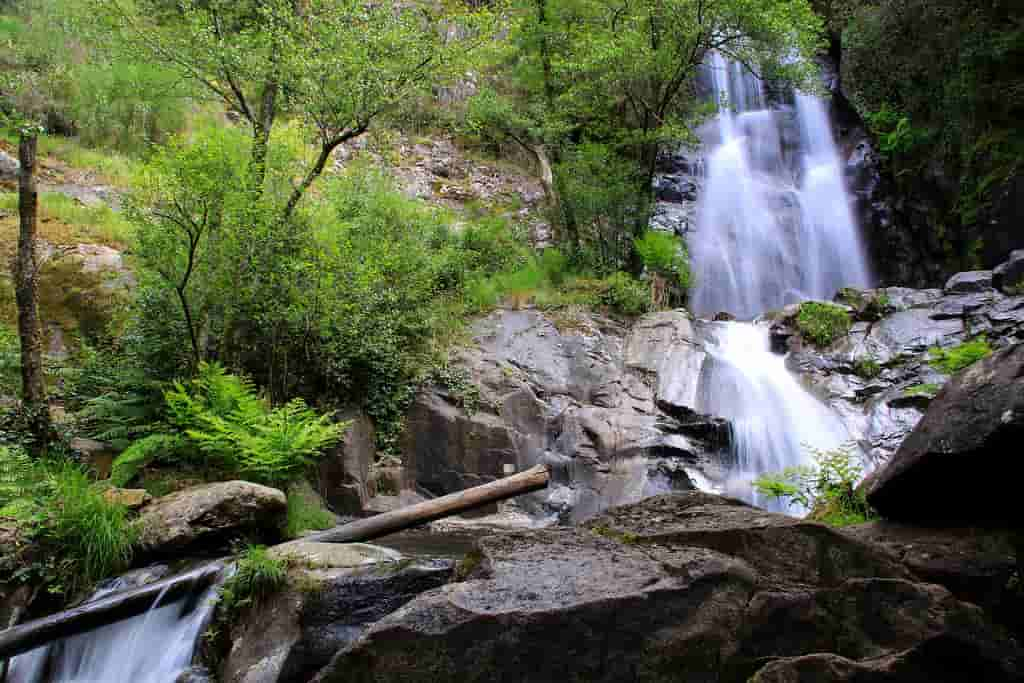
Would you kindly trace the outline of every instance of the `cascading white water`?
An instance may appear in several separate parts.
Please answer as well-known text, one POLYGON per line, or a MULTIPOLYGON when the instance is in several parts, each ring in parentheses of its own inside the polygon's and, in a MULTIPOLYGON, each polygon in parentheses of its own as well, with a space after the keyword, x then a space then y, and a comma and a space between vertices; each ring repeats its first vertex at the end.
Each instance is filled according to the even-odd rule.
POLYGON ((735 463, 724 486, 725 492, 769 509, 797 513, 802 510, 758 497, 751 482, 764 472, 778 472, 808 463, 810 449, 829 450, 843 444, 849 438, 844 425, 828 408, 803 389, 795 377, 785 368, 785 357, 771 352, 769 332, 765 326, 747 323, 723 322, 714 324, 705 334, 705 348, 708 354, 703 373, 699 399, 702 411, 729 419, 732 426, 735 463))
MULTIPOLYGON (((98 683, 102 682, 173 683, 191 666, 197 640, 210 619, 216 603, 217 586, 211 586, 162 606, 159 597, 154 603, 156 607, 141 615, 82 634, 63 639, 13 658, 7 683, 98 683)), ((109 582, 96 591, 91 599, 95 600, 139 584, 137 572, 109 582)))
MULTIPOLYGON (((723 311, 748 321, 767 311, 808 299, 830 299, 841 286, 868 287, 868 268, 843 181, 838 154, 824 104, 814 96, 796 94, 794 111, 766 107, 763 85, 751 72, 715 53, 708 64, 714 90, 722 106, 714 135, 709 135, 706 186, 700 204, 697 231, 689 237, 696 283, 691 303, 696 314, 708 316, 723 311), (799 133, 792 125, 794 113, 799 133)), ((705 346, 709 356, 703 370, 698 410, 728 418, 733 425, 735 465, 724 487, 730 494, 769 508, 783 510, 779 501, 759 500, 750 483, 757 476, 812 462, 812 449, 832 450, 850 439, 841 421, 802 387, 786 369, 784 357, 771 352, 768 328, 754 323, 716 323, 708 327, 705 346)), ((789 506, 782 511, 800 512, 789 506)))
POLYGON ((699 212, 697 229, 689 238, 696 282, 691 305, 699 316, 725 311, 745 321, 798 300, 831 298, 841 286, 868 287, 868 268, 844 185, 838 153, 823 102, 818 98, 797 93, 795 111, 799 134, 791 130, 792 112, 765 108, 763 84, 752 74, 717 53, 711 56, 710 75, 722 108, 717 120, 717 139, 708 140, 707 182, 699 212))

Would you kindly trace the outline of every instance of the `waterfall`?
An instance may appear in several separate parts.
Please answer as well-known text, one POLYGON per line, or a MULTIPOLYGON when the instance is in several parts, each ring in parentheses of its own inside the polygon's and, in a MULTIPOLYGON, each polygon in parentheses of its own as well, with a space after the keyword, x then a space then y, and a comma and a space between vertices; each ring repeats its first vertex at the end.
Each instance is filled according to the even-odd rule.
POLYGON ((708 354, 702 374, 699 400, 702 411, 729 419, 732 426, 734 464, 723 487, 726 493, 769 509, 787 512, 803 512, 795 508, 758 497, 751 484, 756 477, 766 472, 780 472, 788 468, 808 464, 809 449, 829 450, 843 444, 848 438, 844 424, 828 408, 803 389, 797 380, 785 367, 785 357, 771 352, 768 327, 747 323, 715 323, 705 333, 705 348, 708 354))
MULTIPOLYGON (((120 681, 136 683, 175 683, 191 666, 197 641, 212 617, 216 602, 218 585, 201 588, 166 605, 158 598, 151 609, 145 613, 95 630, 59 640, 13 658, 7 683, 94 683, 120 681)), ((141 569, 105 583, 89 599, 94 600, 153 580, 153 572, 141 569)))
POLYGON ((708 141, 707 179, 695 233, 689 237, 696 283, 692 299, 693 311, 699 315, 712 315, 722 310, 747 321, 764 312, 807 299, 830 299, 841 286, 868 287, 868 268, 843 181, 841 165, 824 104, 815 96, 796 94, 794 110, 766 108, 763 85, 752 73, 716 53, 710 57, 710 79, 722 108, 708 141))
MULTIPOLYGON (((695 314, 709 316, 724 310, 741 320, 752 320, 765 312, 808 299, 831 299, 841 286, 867 287, 871 279, 843 180, 840 161, 824 103, 817 97, 796 93, 794 107, 768 107, 763 84, 748 70, 716 53, 709 56, 708 73, 721 109, 712 130, 706 131, 706 186, 699 204, 697 230, 688 237, 696 280, 691 303, 695 314)), ((850 440, 841 420, 803 388, 785 366, 785 357, 771 352, 768 328, 756 323, 713 323, 706 327, 705 347, 708 356, 702 371, 698 410, 730 419, 733 426, 733 468, 723 486, 728 493, 764 507, 782 509, 777 501, 759 500, 750 483, 757 475, 811 463, 811 449, 832 450, 850 440)), ((801 512, 790 507, 782 511, 801 512)))

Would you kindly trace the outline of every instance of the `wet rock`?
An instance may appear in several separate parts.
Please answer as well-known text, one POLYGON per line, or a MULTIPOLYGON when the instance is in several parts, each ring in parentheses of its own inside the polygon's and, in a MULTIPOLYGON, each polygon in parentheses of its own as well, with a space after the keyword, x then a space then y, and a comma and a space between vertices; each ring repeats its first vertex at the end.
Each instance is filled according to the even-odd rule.
POLYGON ((376 443, 375 428, 370 418, 360 411, 353 411, 340 416, 340 420, 351 422, 341 440, 318 461, 317 491, 335 512, 345 515, 357 515, 361 513, 371 494, 369 487, 369 472, 376 456, 376 443))
POLYGON ((993 274, 993 286, 1006 294, 1021 294, 1024 286, 1024 250, 1016 250, 1011 253, 1009 259, 994 269, 993 274))
POLYGON ((987 681, 1013 681, 1019 673, 1020 651, 985 620, 979 608, 959 601, 941 586, 920 583, 889 553, 819 525, 761 511, 730 500, 697 492, 658 497, 607 512, 582 528, 521 531, 479 541, 480 564, 472 579, 428 591, 372 626, 359 640, 342 649, 314 680, 320 683, 455 680, 545 681, 746 681, 770 660, 826 653, 856 662, 887 657, 904 658, 908 675, 923 674, 920 654, 938 640, 959 645, 946 654, 962 658, 960 666, 988 673, 987 681))
POLYGON ((140 517, 140 547, 146 555, 173 555, 188 552, 227 552, 232 542, 242 539, 264 541, 276 539, 285 516, 287 507, 285 494, 279 490, 243 481, 229 481, 193 487, 159 498, 146 507, 140 517))
POLYGON ((958 273, 950 278, 945 285, 944 292, 948 294, 976 293, 988 291, 993 288, 993 271, 972 271, 966 272, 958 273))
POLYGON ((966 523, 1021 519, 1022 509, 1016 502, 1016 484, 1008 477, 992 476, 993 472, 1006 472, 1024 437, 1024 345, 1017 344, 1001 351, 961 372, 948 383, 931 404, 925 416, 901 446, 887 466, 875 475, 867 493, 869 502, 885 516, 898 520, 955 520, 966 523), (954 504, 945 494, 953 495, 954 504))
POLYGON ((438 587, 451 579, 455 567, 451 561, 404 561, 395 551, 363 544, 315 544, 300 542, 284 546, 293 562, 285 588, 237 617, 230 626, 231 649, 222 666, 220 680, 229 683, 270 683, 309 680, 334 654, 359 638, 369 625, 399 608, 420 593, 438 587))

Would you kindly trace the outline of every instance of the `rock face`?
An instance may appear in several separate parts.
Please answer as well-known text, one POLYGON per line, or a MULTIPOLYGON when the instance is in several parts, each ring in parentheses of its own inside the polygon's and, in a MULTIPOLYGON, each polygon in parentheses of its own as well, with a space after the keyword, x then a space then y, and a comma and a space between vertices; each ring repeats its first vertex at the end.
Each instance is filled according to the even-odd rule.
POLYGON ((936 392, 949 378, 930 364, 930 348, 951 348, 977 336, 984 336, 997 348, 1024 341, 1024 296, 1006 296, 992 288, 969 292, 959 291, 978 278, 954 276, 950 294, 937 289, 918 290, 892 287, 859 292, 845 289, 837 299, 855 310, 851 331, 824 350, 800 343, 792 319, 797 309, 780 316, 772 328, 779 350, 793 350, 787 361, 790 369, 801 374, 803 380, 842 417, 851 436, 861 444, 876 465, 888 460, 923 416, 936 392))
POLYGON ((1021 569, 1020 552, 1024 547, 1024 534, 1018 529, 989 529, 973 527, 930 528, 882 520, 843 529, 843 533, 884 548, 894 554, 919 578, 947 587, 958 599, 980 605, 997 621, 1020 633, 1024 633, 1024 595, 1017 586, 1021 569))
POLYGON ((993 286, 1006 294, 1021 294, 1024 286, 1024 250, 1017 250, 1012 252, 1008 260, 997 267, 993 272, 993 286))
POLYGON ((221 666, 220 680, 226 683, 266 683, 307 681, 339 651, 355 641, 373 622, 394 611, 424 591, 436 588, 450 580, 454 567, 451 561, 402 561, 400 555, 386 549, 360 544, 323 544, 298 542, 287 544, 281 552, 292 558, 296 566, 290 571, 287 586, 237 618, 230 628, 231 650, 221 666))
POLYGON ((0 150, 0 180, 7 181, 16 181, 20 170, 20 164, 18 160, 3 150, 0 150))
POLYGON ((726 422, 697 415, 692 411, 703 356, 690 315, 680 310, 646 316, 629 328, 618 322, 590 314, 546 315, 537 311, 501 310, 478 322, 473 329, 475 346, 459 353, 452 361, 453 372, 463 372, 469 385, 479 388, 479 400, 469 401, 455 389, 438 385, 420 394, 408 416, 402 454, 409 487, 418 486, 435 496, 470 487, 501 476, 507 464, 521 470, 545 461, 555 467, 555 484, 545 493, 525 498, 524 507, 538 514, 566 520, 582 519, 613 505, 661 492, 693 488, 693 479, 704 481, 722 467, 722 453, 729 434, 726 422))
POLYGON ((1015 498, 1018 487, 1011 477, 1004 476, 1024 442, 1024 344, 1015 344, 966 369, 943 388, 920 423, 904 442, 887 466, 875 475, 867 491, 868 500, 882 514, 893 519, 927 521, 942 519, 1005 522, 1024 519, 1024 514, 1015 498))
POLYGON ((279 490, 243 481, 229 481, 190 488, 159 498, 145 508, 140 518, 141 533, 139 543, 144 553, 164 556, 189 552, 227 552, 231 542, 242 538, 254 540, 275 539, 283 522, 287 507, 285 494, 279 490))
POLYGON ((369 488, 369 472, 376 455, 376 443, 375 430, 372 422, 363 412, 354 412, 340 417, 350 423, 341 440, 320 459, 318 465, 318 492, 334 511, 343 515, 357 515, 362 512, 372 494, 369 488))
POLYGON ((986 681, 1019 681, 1022 652, 988 623, 978 607, 961 602, 942 586, 921 583, 888 552, 821 526, 761 511, 727 499, 694 492, 662 496, 611 511, 580 528, 517 532, 483 539, 479 544, 481 563, 468 580, 428 591, 373 625, 361 638, 339 652, 314 680, 320 683, 459 680, 488 681, 688 681, 744 682, 761 670, 762 680, 923 680, 935 670, 984 672, 986 681), (811 655, 828 658, 836 671, 884 669, 886 657, 903 677, 833 678, 828 665, 795 663, 789 669, 825 673, 794 678, 781 664, 811 655))

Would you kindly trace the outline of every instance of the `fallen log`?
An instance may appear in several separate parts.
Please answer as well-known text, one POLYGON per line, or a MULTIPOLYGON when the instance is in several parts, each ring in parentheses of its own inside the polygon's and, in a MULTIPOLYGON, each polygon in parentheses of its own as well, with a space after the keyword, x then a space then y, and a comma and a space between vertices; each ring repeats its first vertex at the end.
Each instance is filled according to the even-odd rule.
POLYGON ((144 613, 160 604, 166 604, 199 587, 210 584, 225 569, 221 563, 213 563, 189 572, 143 586, 113 594, 62 612, 0 631, 0 659, 6 659, 26 652, 55 640, 82 633, 128 618, 144 613))
MULTIPOLYGON (((0 660, 4 660, 58 639, 86 632, 145 612, 155 606, 156 601, 165 604, 201 586, 211 583, 224 567, 219 564, 214 564, 144 586, 114 594, 57 614, 0 631, 0 660)), ((539 465, 521 473, 479 486, 303 537, 301 541, 338 543, 370 541, 405 529, 545 488, 550 480, 548 466, 539 465)), ((287 547, 289 542, 275 547, 287 547)))
POLYGON ((482 506, 546 488, 551 477, 547 465, 538 465, 526 471, 482 485, 374 516, 303 537, 299 542, 315 542, 338 543, 369 541, 425 523, 478 508, 482 506))

